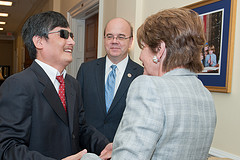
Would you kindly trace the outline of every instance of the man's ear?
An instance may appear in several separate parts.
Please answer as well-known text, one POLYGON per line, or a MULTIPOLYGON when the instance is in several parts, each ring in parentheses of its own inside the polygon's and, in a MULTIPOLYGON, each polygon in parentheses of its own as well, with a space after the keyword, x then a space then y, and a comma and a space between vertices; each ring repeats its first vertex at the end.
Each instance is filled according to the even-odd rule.
POLYGON ((32 39, 34 44, 37 49, 39 49, 43 48, 43 42, 42 44, 43 37, 38 36, 34 36, 32 39))
POLYGON ((133 37, 132 37, 128 40, 130 41, 129 44, 128 48, 130 49, 132 45, 133 41, 133 37))

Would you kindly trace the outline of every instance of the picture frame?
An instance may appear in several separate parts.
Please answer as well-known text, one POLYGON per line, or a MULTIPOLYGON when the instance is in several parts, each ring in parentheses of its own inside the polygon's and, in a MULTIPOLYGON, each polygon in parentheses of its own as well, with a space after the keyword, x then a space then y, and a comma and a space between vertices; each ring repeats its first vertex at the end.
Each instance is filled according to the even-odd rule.
POLYGON ((202 50, 201 55, 204 67, 204 70, 198 74, 198 77, 209 90, 215 92, 231 93, 232 71, 233 62, 234 46, 235 35, 236 13, 236 6, 237 0, 204 0, 184 7, 185 8, 189 8, 197 12, 203 21, 205 36, 207 41, 205 45, 202 50))

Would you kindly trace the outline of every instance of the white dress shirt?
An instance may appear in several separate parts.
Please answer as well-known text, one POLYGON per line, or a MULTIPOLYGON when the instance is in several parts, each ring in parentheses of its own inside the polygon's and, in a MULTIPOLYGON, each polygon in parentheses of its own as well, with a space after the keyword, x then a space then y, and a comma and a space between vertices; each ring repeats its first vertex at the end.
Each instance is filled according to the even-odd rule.
POLYGON ((35 62, 39 64, 48 76, 53 84, 58 94, 59 88, 59 86, 60 84, 56 78, 56 76, 59 76, 63 74, 64 80, 66 75, 66 71, 65 68, 61 74, 58 70, 51 66, 37 59, 35 59, 35 62))
MULTIPOLYGON (((129 59, 128 54, 127 57, 117 64, 114 64, 117 66, 116 71, 116 79, 115 84, 114 97, 119 86, 124 73, 129 59)), ((105 83, 106 85, 107 78, 109 73, 112 71, 111 66, 112 64, 113 66, 113 64, 107 56, 106 55, 106 60, 105 75, 105 83)))

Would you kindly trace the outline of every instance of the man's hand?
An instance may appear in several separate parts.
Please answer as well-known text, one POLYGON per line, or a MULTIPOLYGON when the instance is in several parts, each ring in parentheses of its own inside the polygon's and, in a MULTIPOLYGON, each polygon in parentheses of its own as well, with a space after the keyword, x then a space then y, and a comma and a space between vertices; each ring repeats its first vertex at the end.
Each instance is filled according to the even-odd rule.
POLYGON ((111 158, 112 152, 112 145, 114 144, 110 143, 104 148, 105 149, 101 152, 100 157, 102 160, 107 160, 111 158))
POLYGON ((87 153, 87 150, 85 149, 73 155, 67 157, 61 160, 80 160, 81 159, 83 155, 87 153))

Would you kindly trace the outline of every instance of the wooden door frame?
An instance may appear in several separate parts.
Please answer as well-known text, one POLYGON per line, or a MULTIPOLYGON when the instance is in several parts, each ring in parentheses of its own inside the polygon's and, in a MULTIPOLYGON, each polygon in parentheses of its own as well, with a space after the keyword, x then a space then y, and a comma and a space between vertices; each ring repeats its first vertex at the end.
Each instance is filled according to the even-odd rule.
MULTIPOLYGON (((71 8, 67 14, 67 18, 71 29, 72 29, 73 32, 78 32, 76 27, 79 20, 85 21, 85 19, 97 13, 99 14, 98 23, 98 40, 97 57, 99 57, 102 55, 98 55, 101 53, 102 49, 102 45, 103 43, 101 39, 103 39, 103 36, 100 31, 102 31, 102 26, 101 28, 103 21, 102 14, 100 15, 99 13, 103 13, 103 1, 101 0, 84 0, 82 1, 71 8)), ((76 64, 72 63, 67 67, 67 72, 74 77, 76 77, 77 70, 76 69, 76 64)), ((83 45, 84 46, 84 42, 80 41, 77 37, 74 39, 76 43, 83 43, 81 46, 83 45)), ((77 53, 75 52, 73 52, 73 56, 74 58, 77 53)), ((83 35, 84 37, 86 36, 84 35, 83 35)))

